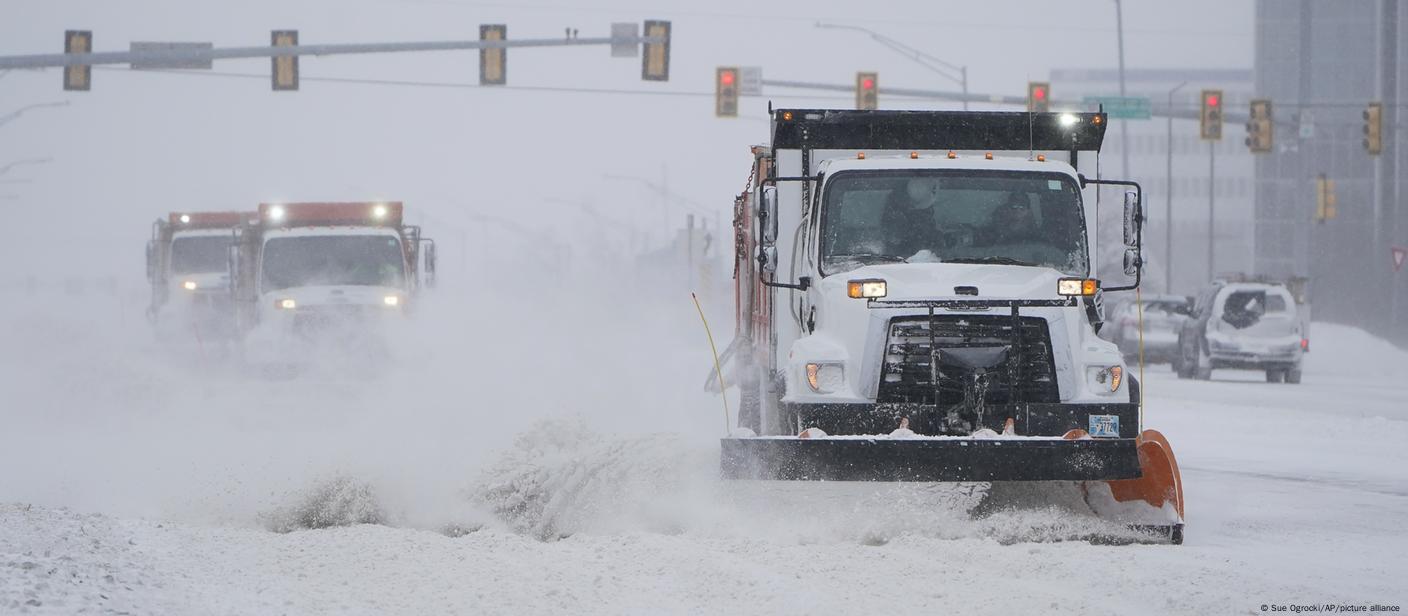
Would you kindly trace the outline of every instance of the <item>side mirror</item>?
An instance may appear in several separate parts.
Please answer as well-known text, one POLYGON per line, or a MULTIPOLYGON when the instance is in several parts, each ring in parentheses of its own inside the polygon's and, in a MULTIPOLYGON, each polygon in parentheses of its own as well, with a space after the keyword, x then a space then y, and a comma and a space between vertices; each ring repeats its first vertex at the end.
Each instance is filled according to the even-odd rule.
POLYGON ((762 237, 762 244, 766 246, 774 245, 778 234, 777 209, 777 188, 774 184, 762 188, 761 206, 758 213, 762 237))
POLYGON ((777 266, 777 250, 775 246, 770 245, 759 247, 758 259, 761 270, 767 273, 775 273, 777 266))
POLYGON ((1133 247, 1138 244, 1141 216, 1139 197, 1138 193, 1131 191, 1125 193, 1124 200, 1123 231, 1124 245, 1133 247))
POLYGON ((1124 254, 1123 265, 1124 273, 1129 276, 1137 276, 1143 264, 1139 251, 1135 248, 1127 248, 1124 254))
POLYGON ((155 283, 156 272, 155 247, 153 242, 149 241, 146 245, 145 255, 146 261, 146 275, 149 282, 155 283))
POLYGON ((436 277, 437 255, 436 244, 432 241, 428 241, 424 249, 425 284, 427 288, 434 288, 436 283, 436 277))

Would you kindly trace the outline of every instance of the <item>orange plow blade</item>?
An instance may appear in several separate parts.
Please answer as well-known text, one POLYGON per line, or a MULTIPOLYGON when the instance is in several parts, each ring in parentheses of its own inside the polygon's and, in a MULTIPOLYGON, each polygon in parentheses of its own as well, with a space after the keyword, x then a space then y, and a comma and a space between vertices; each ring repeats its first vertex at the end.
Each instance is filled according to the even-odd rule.
POLYGON ((1146 430, 1141 433, 1138 449, 1141 477, 1137 479, 1115 480, 1107 482, 1116 501, 1125 502, 1141 500, 1153 507, 1162 509, 1166 503, 1172 503, 1180 523, 1184 517, 1184 500, 1180 474, 1176 459, 1166 438, 1157 430, 1146 430))

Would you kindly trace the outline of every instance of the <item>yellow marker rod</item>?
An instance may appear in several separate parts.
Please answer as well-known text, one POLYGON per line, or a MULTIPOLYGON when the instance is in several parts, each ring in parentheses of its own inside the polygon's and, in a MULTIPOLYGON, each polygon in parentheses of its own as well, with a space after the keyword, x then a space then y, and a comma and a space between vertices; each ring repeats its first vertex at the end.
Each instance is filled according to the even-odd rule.
POLYGON ((723 403, 725 418, 725 435, 727 436, 731 431, 732 423, 728 404, 726 387, 724 383, 720 361, 716 348, 708 323, 696 294, 691 291, 691 296, 704 326, 716 368, 716 373, 719 383, 721 395, 723 403))

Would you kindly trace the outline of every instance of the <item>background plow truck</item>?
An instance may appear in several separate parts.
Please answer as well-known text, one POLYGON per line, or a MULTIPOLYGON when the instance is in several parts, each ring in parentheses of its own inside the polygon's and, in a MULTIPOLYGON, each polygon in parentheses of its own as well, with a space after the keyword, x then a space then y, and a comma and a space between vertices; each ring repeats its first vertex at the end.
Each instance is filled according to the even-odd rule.
POLYGON ((721 442, 721 471, 725 479, 848 482, 991 482, 990 487, 1077 490, 1079 504, 1140 540, 1183 542, 1183 499, 1178 468, 1169 444, 1157 431, 1143 429, 1139 388, 1115 346, 1097 338, 1103 292, 1138 288, 1140 264, 1140 187, 1132 182, 1092 179, 1077 170, 1095 171, 1106 122, 1104 113, 846 111, 785 109, 771 111, 772 144, 753 148, 752 183, 736 202, 736 338, 726 353, 741 394, 739 428, 721 442), (1105 199, 1122 210, 1125 272, 1113 272, 1130 285, 1101 287, 1093 258, 1100 184, 1121 187, 1123 198, 1105 199))
POLYGON ((152 226, 152 236, 146 248, 146 270, 151 289, 151 298, 147 313, 160 340, 171 342, 189 340, 203 347, 213 341, 227 341, 235 337, 234 316, 231 304, 228 256, 236 228, 255 215, 251 212, 220 211, 216 212, 173 212, 165 219, 157 219, 152 226))
POLYGON ((388 351, 389 330, 414 305, 421 285, 433 286, 436 260, 434 241, 421 236, 420 227, 403 223, 403 205, 399 202, 260 203, 256 218, 239 228, 234 251, 230 255, 236 313, 246 362, 272 369, 341 361, 365 367, 388 351))

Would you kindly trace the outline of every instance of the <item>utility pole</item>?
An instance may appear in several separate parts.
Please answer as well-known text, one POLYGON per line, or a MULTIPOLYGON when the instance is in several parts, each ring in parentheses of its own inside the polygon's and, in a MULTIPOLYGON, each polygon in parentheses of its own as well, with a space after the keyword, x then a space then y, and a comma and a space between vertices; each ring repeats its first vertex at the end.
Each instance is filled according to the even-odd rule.
POLYGON ((1166 212, 1165 225, 1166 231, 1165 258, 1165 292, 1171 294, 1173 282, 1173 225, 1172 206, 1174 186, 1172 160, 1173 162, 1173 114, 1172 114, 1174 94, 1189 83, 1185 81, 1169 91, 1168 96, 1167 139, 1166 200, 1166 212))
POLYGON ((1214 264, 1215 250, 1215 233, 1216 229, 1215 220, 1215 151, 1218 141, 1209 141, 1209 199, 1207 261, 1207 280, 1213 280, 1216 272, 1214 264))
MULTIPOLYGON (((1390 245, 1402 239, 1406 231, 1403 220, 1408 214, 1400 202, 1398 186, 1399 154, 1398 100, 1399 4, 1391 0, 1381 2, 1382 9, 1380 39, 1380 100, 1384 103, 1381 121, 1388 130, 1383 141, 1383 151, 1376 159, 1378 210, 1379 215, 1375 225, 1377 236, 1371 249, 1370 263, 1381 262, 1385 254, 1391 254, 1390 245)), ((1405 321, 1403 292, 1408 286, 1402 274, 1386 267, 1382 270, 1389 275, 1388 284, 1384 285, 1388 293, 1387 322, 1385 326, 1386 337, 1400 344, 1408 343, 1408 321, 1405 321)))

